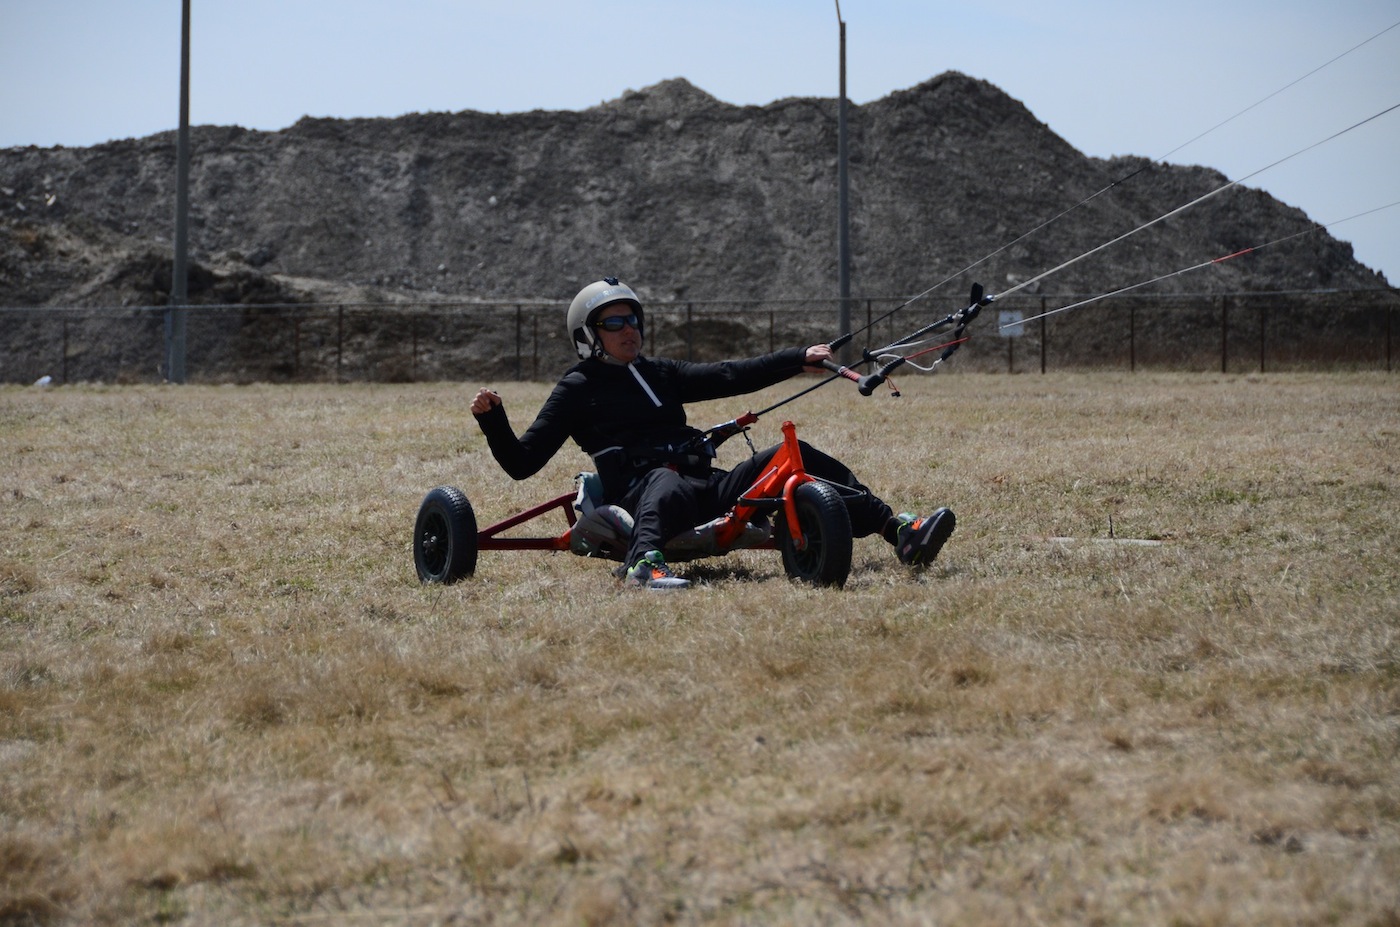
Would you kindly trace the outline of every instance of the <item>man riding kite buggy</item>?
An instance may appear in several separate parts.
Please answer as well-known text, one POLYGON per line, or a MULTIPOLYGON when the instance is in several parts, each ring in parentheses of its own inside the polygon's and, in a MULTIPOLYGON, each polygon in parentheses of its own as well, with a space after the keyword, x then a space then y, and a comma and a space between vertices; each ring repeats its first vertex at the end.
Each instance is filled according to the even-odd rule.
MULTIPOLYGON (((622 568, 627 585, 657 589, 685 588, 690 582, 673 573, 663 554, 669 540, 729 510, 762 475, 782 445, 759 452, 728 472, 713 466, 714 450, 707 434, 687 424, 685 403, 742 395, 783 381, 805 370, 831 369, 832 347, 823 344, 787 349, 750 359, 703 363, 641 356, 644 309, 634 290, 611 277, 587 285, 572 301, 566 316, 567 333, 580 359, 561 378, 532 423, 518 438, 509 421, 500 394, 483 387, 470 406, 497 462, 515 480, 525 479, 542 469, 569 438, 593 458, 601 486, 601 503, 620 508, 632 522, 622 568)), ((803 442, 796 442, 806 474, 835 487, 848 512, 852 537, 878 534, 891 544, 900 562, 917 566, 932 562, 955 528, 954 512, 942 507, 926 517, 898 513, 867 489, 843 463, 803 442)))

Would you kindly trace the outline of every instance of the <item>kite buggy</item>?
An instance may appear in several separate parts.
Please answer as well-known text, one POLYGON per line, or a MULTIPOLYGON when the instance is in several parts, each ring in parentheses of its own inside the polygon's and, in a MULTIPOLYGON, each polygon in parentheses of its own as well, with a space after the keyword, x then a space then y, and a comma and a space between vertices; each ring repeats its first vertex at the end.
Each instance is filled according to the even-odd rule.
MULTIPOLYGON (((890 525, 884 532, 902 562, 917 566, 933 559, 954 528, 955 518, 946 507, 926 517, 895 515, 835 461, 798 440, 794 424, 784 421, 780 445, 752 459, 757 465, 733 471, 746 479, 727 494, 733 498, 724 513, 671 534, 652 558, 665 574, 640 584, 660 588, 686 581, 671 578, 664 564, 726 554, 741 549, 779 550, 788 577, 817 586, 843 586, 850 572, 854 537, 877 532, 870 513, 877 505, 890 525)), ((465 492, 449 484, 433 488, 422 500, 415 523, 413 546, 415 569, 422 582, 451 583, 473 575, 482 550, 564 551, 622 562, 620 577, 636 576, 636 569, 627 570, 635 554, 636 518, 623 504, 641 498, 634 475, 631 494, 618 492, 620 476, 608 447, 591 453, 597 470, 578 474, 573 490, 481 529, 465 492), (559 532, 521 536, 507 532, 558 510, 566 523, 559 532)), ((992 299, 975 284, 968 305, 876 352, 866 351, 864 360, 879 367, 865 376, 830 359, 830 352, 851 340, 850 333, 810 354, 831 376, 773 405, 690 435, 684 442, 666 446, 667 461, 647 461, 647 470, 682 470, 698 461, 707 469, 717 447, 734 436, 747 434, 760 417, 838 378, 854 382, 862 395, 870 396, 896 368, 925 353, 943 351, 934 366, 944 361, 965 341, 964 329, 992 299), (923 350, 912 350, 948 328, 955 329, 951 341, 923 350)), ((629 330, 641 333, 640 305, 628 287, 609 277, 580 293, 580 299, 593 292, 595 302, 624 293, 617 326, 597 321, 599 307, 569 324, 581 357, 595 356, 600 345, 586 343, 590 327, 615 334, 629 330)), ((494 393, 483 390, 472 409, 479 419, 499 414, 500 423, 484 427, 498 460, 517 478, 538 468, 559 446, 547 447, 540 460, 513 468, 519 449, 494 393)), ((658 406, 663 404, 631 363, 626 368, 658 406)))

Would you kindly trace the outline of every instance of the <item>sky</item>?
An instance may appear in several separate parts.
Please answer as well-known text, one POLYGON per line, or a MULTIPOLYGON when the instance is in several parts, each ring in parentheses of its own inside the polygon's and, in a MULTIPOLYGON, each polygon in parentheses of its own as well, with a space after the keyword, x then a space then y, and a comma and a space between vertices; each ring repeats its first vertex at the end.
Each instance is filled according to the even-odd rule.
MULTIPOLYGON (((579 110, 677 76, 729 104, 763 105, 789 97, 838 97, 841 21, 846 23, 847 97, 859 106, 953 70, 992 82, 1071 144, 1090 156, 1137 155, 1169 163, 1206 165, 1297 207, 1354 247, 1358 259, 1400 284, 1400 110, 1400 65, 1400 0, 1175 0, 1169 3, 1125 3, 1120 0, 961 0, 513 0, 191 0, 191 123, 282 129, 303 117, 395 116, 413 112, 579 110)), ((181 3, 176 0, 0 0, 0 146, 86 146, 170 130, 178 126, 181 3)), ((1008 216, 1007 228, 1030 229, 1047 216, 1008 216)))

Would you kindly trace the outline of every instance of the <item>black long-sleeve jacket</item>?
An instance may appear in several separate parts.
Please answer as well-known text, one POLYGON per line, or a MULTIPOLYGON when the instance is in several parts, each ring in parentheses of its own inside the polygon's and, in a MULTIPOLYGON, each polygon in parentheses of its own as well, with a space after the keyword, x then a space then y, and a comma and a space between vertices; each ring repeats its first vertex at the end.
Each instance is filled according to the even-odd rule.
POLYGON ((742 395, 782 381, 802 371, 806 349, 792 348, 750 359, 708 363, 641 357, 626 367, 589 358, 577 364, 564 374, 528 429, 517 438, 502 405, 476 417, 495 458, 511 478, 522 480, 541 470, 570 437, 591 456, 614 446, 629 449, 677 446, 699 432, 687 424, 684 403, 742 395))

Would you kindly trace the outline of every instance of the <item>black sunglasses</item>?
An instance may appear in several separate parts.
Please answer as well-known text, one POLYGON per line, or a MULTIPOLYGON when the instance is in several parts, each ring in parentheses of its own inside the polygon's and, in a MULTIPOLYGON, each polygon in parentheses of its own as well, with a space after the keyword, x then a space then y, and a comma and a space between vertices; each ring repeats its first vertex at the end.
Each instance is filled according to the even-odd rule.
POLYGON ((640 318, 634 313, 624 316, 614 316, 602 319, 593 323, 593 327, 614 333, 622 331, 626 327, 631 327, 639 332, 641 327, 640 318))

